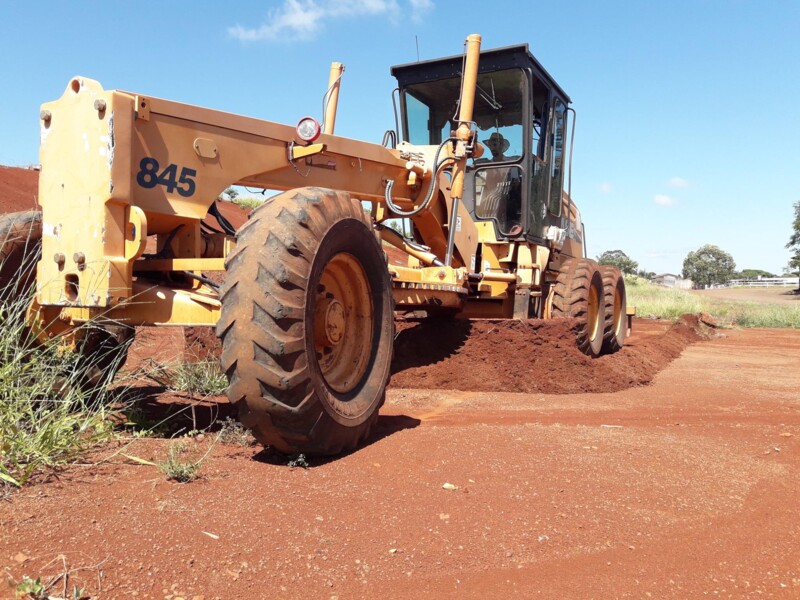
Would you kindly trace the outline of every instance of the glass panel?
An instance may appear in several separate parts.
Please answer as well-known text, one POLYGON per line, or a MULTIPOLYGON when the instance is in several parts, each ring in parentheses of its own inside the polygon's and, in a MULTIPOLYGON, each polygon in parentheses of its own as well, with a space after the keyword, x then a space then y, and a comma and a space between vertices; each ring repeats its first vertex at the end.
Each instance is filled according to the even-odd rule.
MULTIPOLYGON (((524 152, 523 140, 523 104, 526 79, 522 69, 510 69, 495 72, 480 74, 478 78, 473 119, 476 123, 478 131, 478 139, 487 146, 485 155, 475 163, 496 161, 515 161, 521 158, 524 152)), ((461 78, 451 78, 411 85, 405 88, 409 142, 416 144, 438 144, 451 135, 451 131, 456 128, 461 78), (423 104, 427 110, 419 110, 415 103, 423 104)))
POLYGON ((405 99, 407 115, 407 121, 409 133, 409 141, 414 144, 423 145, 431 144, 429 131, 430 113, 429 107, 416 98, 411 94, 406 94, 405 99))
POLYGON ((564 169, 563 169, 565 145, 566 121, 566 107, 560 100, 556 99, 554 106, 554 115, 552 147, 552 151, 550 163, 551 169, 551 185, 549 203, 549 209, 552 214, 558 216, 561 212, 563 181, 564 169))
POLYGON ((529 203, 527 235, 535 237, 544 238, 544 226, 547 210, 547 193, 548 169, 544 162, 534 158, 531 182, 531 193, 529 203))
POLYGON ((475 216, 480 219, 495 219, 501 232, 517 235, 522 231, 511 232, 516 226, 520 226, 522 201, 522 169, 515 166, 507 167, 481 168, 475 172, 475 216))

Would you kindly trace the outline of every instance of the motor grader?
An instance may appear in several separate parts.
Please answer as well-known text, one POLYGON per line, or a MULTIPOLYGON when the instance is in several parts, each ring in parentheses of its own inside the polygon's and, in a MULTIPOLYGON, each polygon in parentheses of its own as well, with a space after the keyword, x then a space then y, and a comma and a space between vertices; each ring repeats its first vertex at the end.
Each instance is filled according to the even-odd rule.
POLYGON ((259 442, 285 452, 334 454, 357 447, 368 435, 384 399, 392 358, 395 316, 410 313, 431 318, 575 318, 578 348, 594 357, 620 349, 625 339, 625 285, 619 272, 586 259, 581 214, 564 188, 570 153, 570 98, 523 45, 480 52, 480 35, 470 35, 462 55, 393 67, 400 117, 378 145, 333 134, 343 65, 332 64, 322 125, 308 116, 289 126, 119 90, 104 90, 95 80, 73 77, 60 99, 41 106, 40 211, 5 216, 0 222, 3 264, 0 286, 19 286, 26 276, 18 269, 24 257, 38 258, 35 289, 27 323, 36 336, 74 345, 80 325, 90 322, 103 334, 81 348, 89 361, 98 348, 123 350, 134 326, 215 326, 222 343, 221 364, 229 380, 228 397, 259 442), (257 208, 237 232, 221 214, 214 201, 231 185, 280 191, 257 208))

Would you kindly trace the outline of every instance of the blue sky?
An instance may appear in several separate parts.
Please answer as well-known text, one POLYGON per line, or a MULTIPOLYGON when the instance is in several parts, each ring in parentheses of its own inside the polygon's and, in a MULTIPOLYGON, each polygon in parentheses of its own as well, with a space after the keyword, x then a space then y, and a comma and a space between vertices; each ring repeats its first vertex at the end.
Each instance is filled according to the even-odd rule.
POLYGON ((24 165, 38 163, 38 105, 60 96, 73 74, 98 79, 107 89, 118 88, 290 124, 305 114, 319 116, 331 60, 346 63, 336 133, 378 143, 392 122, 390 65, 415 61, 417 38, 421 59, 460 53, 467 34, 481 33, 486 49, 525 42, 572 98, 578 115, 573 171, 573 194, 583 213, 591 257, 609 249, 622 249, 651 272, 679 272, 686 253, 710 242, 733 254, 738 267, 781 271, 790 256, 783 246, 789 238, 793 202, 800 200, 800 1, 772 0, 758 2, 697 0, 647 1, 485 2, 432 0, 281 0, 220 3, 177 1, 155 3, 119 2, 3 2, 0 6, 0 50, 3 61, 0 95, 0 165, 24 165))

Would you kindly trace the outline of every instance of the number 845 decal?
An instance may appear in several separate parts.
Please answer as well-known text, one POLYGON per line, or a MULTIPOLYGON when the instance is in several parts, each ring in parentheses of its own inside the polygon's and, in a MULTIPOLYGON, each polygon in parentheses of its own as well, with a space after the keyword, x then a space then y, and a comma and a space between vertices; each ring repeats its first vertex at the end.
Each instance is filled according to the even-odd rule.
POLYGON ((178 176, 178 165, 170 164, 159 173, 160 166, 158 161, 152 157, 145 157, 139 162, 140 169, 136 177, 137 184, 146 189, 152 189, 159 185, 166 187, 168 193, 176 192, 183 197, 191 197, 195 192, 196 186, 193 178, 197 175, 196 170, 185 167, 181 168, 178 176))

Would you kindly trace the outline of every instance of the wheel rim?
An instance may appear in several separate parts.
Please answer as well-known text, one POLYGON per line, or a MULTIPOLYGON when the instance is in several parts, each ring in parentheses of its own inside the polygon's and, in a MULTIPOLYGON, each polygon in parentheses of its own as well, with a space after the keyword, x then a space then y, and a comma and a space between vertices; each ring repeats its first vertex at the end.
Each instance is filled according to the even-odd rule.
POLYGON ((619 335, 622 329, 623 324, 624 320, 623 309, 623 302, 622 295, 618 289, 616 289, 614 299, 614 331, 615 335, 619 335))
POLYGON ((593 284, 590 288, 588 312, 589 338, 593 342, 598 335, 599 327, 600 301, 601 295, 593 284))
POLYGON ((336 392, 345 393, 353 390, 363 377, 368 367, 373 333, 374 310, 367 276, 359 261, 351 254, 342 252, 333 256, 323 270, 317 289, 313 323, 314 345, 320 370, 328 386, 336 392))

